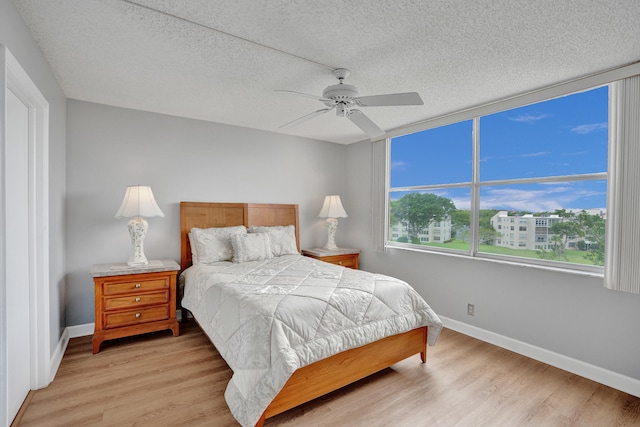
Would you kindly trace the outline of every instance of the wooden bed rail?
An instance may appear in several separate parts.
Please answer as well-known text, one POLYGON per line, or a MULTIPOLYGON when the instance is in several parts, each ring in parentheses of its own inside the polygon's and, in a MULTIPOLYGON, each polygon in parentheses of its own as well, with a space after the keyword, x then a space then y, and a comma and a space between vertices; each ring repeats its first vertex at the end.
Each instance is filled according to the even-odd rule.
POLYGON ((296 370, 279 393, 263 413, 255 427, 262 427, 265 419, 269 418, 373 374, 420 352, 422 362, 426 363, 427 345, 427 334, 428 328, 424 326, 401 334, 390 336, 358 348, 350 349, 296 370), (309 387, 309 378, 313 378, 313 387, 309 387))

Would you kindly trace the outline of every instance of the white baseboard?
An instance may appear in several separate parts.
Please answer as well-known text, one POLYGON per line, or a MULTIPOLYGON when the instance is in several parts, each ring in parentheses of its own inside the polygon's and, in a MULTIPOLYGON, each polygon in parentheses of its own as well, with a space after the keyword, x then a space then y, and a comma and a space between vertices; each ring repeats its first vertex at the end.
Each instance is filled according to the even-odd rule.
POLYGON ((50 375, 49 382, 53 381, 61 363, 64 353, 66 350, 69 341, 69 337, 68 328, 65 328, 59 341, 51 357, 50 366, 50 375))
POLYGON ((95 327, 94 323, 72 326, 66 328, 69 334, 69 338, 73 338, 92 335, 94 331, 95 327))
POLYGON ((94 323, 89 324, 67 327, 63 331, 62 335, 51 357, 50 366, 50 383, 54 380, 56 374, 59 368, 70 339, 83 336, 92 335, 94 330, 94 323))
POLYGON ((633 378, 569 357, 520 341, 482 329, 471 325, 441 316, 439 316, 443 322, 444 326, 453 330, 503 348, 575 374, 635 396, 640 398, 640 380, 633 378))

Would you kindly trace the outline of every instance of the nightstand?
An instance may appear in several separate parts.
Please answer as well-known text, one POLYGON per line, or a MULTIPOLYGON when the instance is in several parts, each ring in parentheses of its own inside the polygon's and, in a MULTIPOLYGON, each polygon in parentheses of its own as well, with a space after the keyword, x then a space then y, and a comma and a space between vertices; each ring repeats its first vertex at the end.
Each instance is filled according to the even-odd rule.
POLYGON ((335 264, 354 269, 358 269, 358 261, 360 250, 356 249, 340 248, 333 250, 314 248, 315 249, 302 250, 303 255, 324 261, 330 263, 335 264))
POLYGON ((176 276, 181 267, 173 260, 154 260, 143 266, 130 267, 126 263, 116 264, 98 264, 93 266, 90 272, 94 281, 95 305, 95 330, 92 341, 93 353, 99 352, 102 341, 167 329, 171 330, 174 336, 179 336, 179 328, 176 316, 176 276))

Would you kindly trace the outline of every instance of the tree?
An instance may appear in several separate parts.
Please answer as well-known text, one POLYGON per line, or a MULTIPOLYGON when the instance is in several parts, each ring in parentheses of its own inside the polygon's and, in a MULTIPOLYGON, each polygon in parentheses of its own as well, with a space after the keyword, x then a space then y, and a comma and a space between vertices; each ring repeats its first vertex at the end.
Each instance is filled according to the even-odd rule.
POLYGON ((479 222, 480 226, 487 226, 492 227, 491 222, 491 218, 496 215, 499 211, 494 209, 481 209, 479 212, 479 222))
POLYGON ((501 233, 494 229, 493 225, 491 223, 491 218, 497 214, 499 210, 489 209, 484 209, 479 211, 479 224, 478 239, 480 244, 486 244, 491 245, 495 244, 495 241, 501 237, 501 233))
POLYGON ((548 243, 549 250, 538 250, 537 252, 540 257, 544 259, 567 260, 566 251, 567 244, 570 239, 584 236, 584 232, 579 222, 575 220, 575 215, 563 209, 557 210, 553 213, 564 219, 555 223, 549 228, 549 232, 552 236, 548 243))
POLYGON ((451 226, 452 224, 451 237, 454 238, 458 238, 468 242, 468 237, 470 222, 470 210, 457 210, 451 213, 451 226), (466 237, 467 240, 465 240, 465 235, 466 237))
POLYGON ((558 235, 552 235, 550 240, 548 242, 548 250, 541 249, 536 251, 538 255, 541 259, 560 260, 568 261, 562 236, 558 235))
POLYGON ((440 221, 451 215, 456 209, 451 199, 439 196, 429 193, 411 193, 403 196, 398 200, 391 203, 391 217, 393 222, 401 222, 406 223, 409 239, 413 243, 419 242, 419 236, 433 221, 440 221))
POLYGON ((450 216, 451 216, 451 220, 452 226, 458 227, 460 228, 464 227, 468 227, 470 223, 470 210, 457 210, 452 212, 450 216))
POLYGON ((493 245, 497 239, 501 238, 501 234, 490 225, 485 224, 481 224, 479 230, 478 236, 479 244, 493 245))
POLYGON ((585 247, 587 251, 585 258, 589 260, 596 265, 604 265, 605 233, 605 220, 599 215, 591 215, 584 211, 582 211, 576 218, 583 231, 583 236, 585 239, 585 247))
POLYGON ((554 214, 564 219, 552 225, 548 230, 552 235, 548 245, 548 250, 538 250, 537 252, 540 257, 544 259, 567 260, 566 249, 568 241, 577 237, 582 239, 575 244, 579 250, 586 250, 585 258, 589 260, 595 265, 604 265, 604 255, 605 221, 600 215, 593 215, 589 214, 584 210, 577 215, 564 209, 555 210, 554 214))
POLYGON ((563 218, 574 218, 575 216, 576 215, 572 212, 565 209, 556 209, 553 213, 553 214, 563 218))

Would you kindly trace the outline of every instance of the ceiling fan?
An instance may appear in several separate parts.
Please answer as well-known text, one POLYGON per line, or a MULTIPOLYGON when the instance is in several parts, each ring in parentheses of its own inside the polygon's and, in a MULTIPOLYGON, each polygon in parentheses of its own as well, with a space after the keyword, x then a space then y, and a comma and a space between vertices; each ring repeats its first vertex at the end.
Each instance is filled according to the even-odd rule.
POLYGON ((324 103, 327 107, 313 112, 280 126, 282 128, 294 126, 335 109, 337 116, 349 119, 372 139, 383 136, 385 132, 363 113, 355 107, 423 105, 424 104, 418 93, 413 92, 366 96, 360 96, 357 87, 343 83, 350 73, 349 69, 339 68, 332 71, 340 83, 326 87, 321 97, 314 95, 288 90, 276 90, 276 91, 315 99, 324 103))

